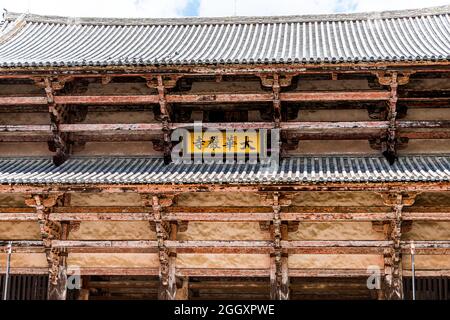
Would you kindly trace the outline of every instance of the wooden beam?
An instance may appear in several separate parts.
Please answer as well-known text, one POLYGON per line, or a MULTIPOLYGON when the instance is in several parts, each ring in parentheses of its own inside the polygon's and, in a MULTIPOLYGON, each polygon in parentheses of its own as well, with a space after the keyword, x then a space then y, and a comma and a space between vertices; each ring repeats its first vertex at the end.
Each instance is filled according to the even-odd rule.
POLYGON ((21 105, 47 105, 47 98, 43 96, 27 97, 16 97, 12 96, 10 97, 6 97, 2 96, 1 98, 0 96, 0 105, 16 105, 14 106, 21 105))
MULTIPOLYGON (((388 100, 390 96, 389 91, 361 91, 347 92, 332 91, 330 92, 284 92, 280 93, 280 101, 371 101, 388 100)), ((221 103, 244 102, 273 102, 273 94, 267 93, 245 93, 239 94, 219 93, 217 94, 166 94, 166 103, 221 103)), ((160 103, 160 95, 154 95, 104 95, 100 96, 86 95, 62 95, 53 97, 56 104, 104 104, 156 104, 160 103)), ((46 105, 48 100, 44 97, 13 97, 0 97, 0 105, 46 105)))
POLYGON ((370 275, 367 269, 326 269, 320 268, 308 269, 294 268, 290 268, 289 271, 290 277, 295 278, 293 277, 304 278, 352 278, 357 277, 362 278, 360 277, 366 278, 370 275))
MULTIPOLYGON (((304 132, 318 130, 363 130, 367 134, 372 130, 384 130, 389 128, 389 121, 339 121, 333 122, 325 121, 307 122, 284 122, 280 123, 280 130, 296 132, 304 132)), ((97 134, 117 134, 121 132, 161 132, 163 129, 163 124, 158 123, 110 124, 72 124, 67 123, 58 125, 60 132, 69 132, 73 133, 94 132, 97 134)), ((275 123, 271 122, 231 122, 227 123, 202 123, 202 129, 215 129, 219 130, 234 129, 240 129, 244 130, 253 129, 275 129, 275 123)), ((396 124, 399 129, 445 129, 450 128, 450 121, 444 120, 427 120, 422 121, 418 120, 410 121, 403 121, 396 121, 396 124)), ((31 133, 50 134, 52 129, 51 125, 0 125, 0 132, 31 133)), ((189 129, 193 128, 194 123, 170 123, 167 128, 170 130, 181 128, 189 129)))
POLYGON ((162 194, 173 193, 196 192, 271 192, 275 191, 282 192, 323 191, 333 192, 340 191, 345 191, 400 192, 420 191, 422 192, 437 191, 441 192, 450 191, 450 183, 438 181, 428 181, 426 182, 385 182, 381 183, 373 182, 361 183, 357 182, 343 183, 337 183, 336 182, 311 184, 307 183, 264 185, 245 184, 239 185, 209 184, 180 184, 176 185, 158 184, 81 184, 56 184, 52 185, 10 184, 0 184, 0 193, 8 194, 21 193, 47 193, 51 194, 64 193, 133 193, 131 192, 162 194))
MULTIPOLYGON (((288 240, 281 240, 280 245, 287 253, 306 254, 383 254, 384 250, 389 249, 394 243, 390 240, 372 240, 368 241, 358 240, 310 240, 306 241, 288 240)), ((176 249, 178 253, 239 253, 264 254, 273 253, 275 249, 273 241, 251 240, 244 241, 232 240, 201 241, 197 240, 182 241, 178 240, 167 240, 167 249, 176 249)), ((92 253, 97 252, 157 252, 158 246, 157 241, 147 240, 138 240, 134 241, 120 240, 52 240, 52 249, 66 249, 72 252, 92 253)), ((417 241, 416 255, 445 255, 450 254, 450 241, 427 240, 429 241, 417 241)), ((41 241, 27 241, 13 241, 13 252, 31 253, 38 252, 44 252, 45 247, 41 241)), ((409 241, 402 241, 399 246, 399 250, 404 253, 409 253, 410 245, 409 241)), ((1 241, 0 249, 4 250, 7 245, 7 241, 1 241)))
POLYGON ((269 277, 269 269, 259 269, 229 268, 177 268, 177 276, 182 277, 244 277, 269 277))
POLYGON ((37 74, 44 76, 58 74, 63 75, 70 73, 71 77, 78 78, 131 77, 148 77, 149 75, 164 74, 170 74, 186 76, 192 76, 239 75, 253 75, 261 73, 279 73, 309 75, 328 75, 332 72, 349 75, 356 74, 370 75, 381 70, 394 70, 400 72, 415 72, 441 74, 447 74, 449 71, 449 61, 418 61, 414 62, 408 61, 366 62, 342 61, 336 64, 297 63, 263 64, 264 63, 241 65, 224 65, 219 67, 210 65, 162 66, 127 66, 125 71, 123 66, 85 66, 63 67, 57 66, 51 67, 45 66, 33 68, 32 74, 29 67, 4 68, 0 68, 0 78, 5 79, 30 79, 35 78, 37 74))
MULTIPOLYGON (((382 207, 335 207, 331 206, 307 207, 291 206, 287 208, 282 208, 280 214, 282 221, 301 221, 310 222, 333 221, 384 221, 392 218, 392 212, 388 208, 382 207)), ((166 208, 164 218, 168 221, 227 221, 231 222, 250 221, 270 221, 274 217, 269 207, 222 207, 218 208, 204 207, 176 207, 166 208)), ((56 221, 152 221, 153 217, 149 216, 145 209, 141 207, 55 207, 49 215, 50 220, 56 221)), ((402 217, 404 221, 450 221, 450 207, 416 207, 404 209, 402 217)), ((0 221, 38 221, 37 217, 31 208, 0 208, 0 221)))
POLYGON ((388 100, 390 97, 390 92, 386 91, 355 91, 339 92, 290 92, 280 93, 280 97, 281 101, 373 101, 388 100))

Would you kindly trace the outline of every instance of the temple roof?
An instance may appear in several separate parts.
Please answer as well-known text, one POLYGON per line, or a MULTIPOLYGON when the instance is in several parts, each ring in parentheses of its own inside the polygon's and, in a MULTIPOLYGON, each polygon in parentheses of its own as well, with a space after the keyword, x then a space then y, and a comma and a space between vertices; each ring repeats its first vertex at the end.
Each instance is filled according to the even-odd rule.
POLYGON ((28 14, 6 13, 0 28, 0 67, 51 66, 168 65, 282 63, 320 63, 396 61, 423 61, 450 60, 450 5, 428 9, 371 13, 304 16, 158 19, 117 19, 57 17, 28 14))
POLYGON ((392 167, 383 157, 373 156, 333 156, 285 158, 277 168, 268 168, 260 163, 256 164, 174 164, 164 165, 163 159, 159 158, 137 157, 72 157, 59 167, 53 165, 51 158, 0 158, 0 184, 94 184, 98 183, 109 184, 174 184, 223 183, 227 184, 296 183, 351 182, 415 182, 450 181, 450 158, 447 154, 440 156, 401 156, 392 167))

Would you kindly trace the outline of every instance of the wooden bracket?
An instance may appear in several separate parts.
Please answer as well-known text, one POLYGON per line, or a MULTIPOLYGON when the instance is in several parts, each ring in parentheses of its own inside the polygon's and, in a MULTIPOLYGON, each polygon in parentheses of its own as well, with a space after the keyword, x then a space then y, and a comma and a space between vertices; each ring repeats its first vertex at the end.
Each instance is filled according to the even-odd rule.
POLYGON ((292 83, 292 79, 299 74, 295 74, 291 73, 290 74, 262 73, 261 74, 257 74, 257 76, 261 79, 261 83, 263 87, 272 88, 276 85, 278 85, 281 87, 287 87, 291 85, 292 83))
POLYGON ((60 205, 64 200, 64 194, 52 194, 50 195, 33 195, 26 199, 25 202, 28 206, 35 208, 39 223, 41 236, 45 249, 46 256, 49 268, 49 274, 48 297, 49 300, 65 300, 66 295, 67 267, 66 261, 67 253, 66 249, 56 248, 52 248, 52 240, 67 240, 69 231, 69 227, 68 224, 50 220, 49 216, 55 206, 60 205))
POLYGON ((398 204, 398 200, 399 194, 401 197, 402 205, 408 207, 414 205, 415 202, 417 197, 421 192, 403 192, 399 193, 395 192, 382 192, 378 193, 381 197, 385 206, 394 206, 398 204))
MULTIPOLYGON (((369 145, 372 149, 380 151, 386 150, 387 148, 387 137, 383 137, 381 138, 373 139, 369 139, 369 145)), ((406 148, 407 148, 409 142, 409 138, 405 137, 397 137, 395 142, 396 144, 396 150, 402 150, 406 148)))
POLYGON ((166 94, 168 89, 176 87, 178 80, 183 76, 179 75, 157 75, 153 76, 145 77, 147 84, 149 88, 157 89, 159 98, 160 112, 159 116, 163 126, 163 144, 164 160, 165 164, 171 163, 171 151, 172 149, 170 124, 173 119, 173 113, 167 101, 166 94))
POLYGON ((293 77, 297 74, 283 74, 273 73, 271 74, 258 74, 257 76, 261 79, 261 83, 263 87, 271 88, 273 93, 273 117, 272 117, 276 127, 279 128, 282 120, 282 116, 281 103, 280 96, 281 88, 287 87, 291 85, 293 77))
POLYGON ((389 127, 386 133, 387 138, 386 141, 386 147, 382 150, 384 155, 391 165, 396 161, 397 157, 397 147, 396 143, 397 139, 397 130, 396 125, 397 111, 396 109, 398 97, 397 95, 398 81, 397 73, 393 73, 391 79, 390 83, 391 93, 388 103, 388 110, 387 119, 389 122, 389 127))
MULTIPOLYGON (((60 91, 64 89, 67 83, 73 84, 73 77, 54 78, 35 79, 35 83, 39 86, 44 88, 46 93, 49 113, 50 115, 51 127, 53 135, 53 139, 47 143, 51 152, 56 152, 52 160, 57 167, 66 161, 72 152, 73 140, 70 133, 62 133, 60 130, 60 124, 67 123, 81 122, 86 118, 87 112, 87 106, 80 107, 61 105, 57 105, 54 98, 58 91, 60 91)), ((83 90, 83 89, 76 85, 71 85, 71 91, 83 90)))
POLYGON ((289 206, 292 204, 292 200, 296 194, 292 193, 264 192, 259 192, 258 195, 260 196, 261 204, 264 206, 273 206, 274 204, 275 196, 277 201, 277 205, 282 206, 280 207, 289 206))
POLYGON ((163 74, 161 75, 156 75, 144 76, 144 78, 147 82, 147 86, 150 88, 158 89, 161 85, 163 85, 165 89, 172 89, 176 87, 179 79, 180 79, 184 76, 177 74, 163 74))
POLYGON ((163 220, 163 212, 162 208, 172 205, 173 201, 173 196, 171 195, 161 197, 154 195, 143 194, 141 195, 144 205, 147 207, 151 207, 151 211, 153 218, 153 224, 150 223, 151 229, 154 224, 158 244, 158 248, 160 265, 160 285, 158 298, 162 300, 176 300, 176 291, 177 291, 175 271, 176 257, 176 251, 173 249, 169 250, 165 244, 165 240, 176 240, 178 228, 176 222, 171 222, 163 220))
POLYGON ((50 82, 50 90, 54 91, 54 92, 63 90, 65 88, 66 84, 71 82, 74 81, 74 77, 70 76, 61 76, 59 77, 34 77, 33 80, 36 86, 37 86, 46 90, 47 92, 48 85, 50 82))
POLYGON ((403 225, 402 216, 403 207, 414 205, 415 195, 404 195, 401 193, 384 193, 382 196, 385 204, 392 207, 392 219, 383 223, 383 229, 388 239, 392 241, 392 247, 384 250, 384 257, 385 273, 383 288, 383 294, 386 299, 403 299, 402 257, 401 246, 402 229, 403 225))
POLYGON ((391 86, 393 82, 394 73, 396 76, 396 83, 399 85, 406 85, 408 82, 409 84, 410 76, 415 73, 414 71, 402 72, 394 72, 378 71, 373 73, 377 78, 380 85, 391 86))
MULTIPOLYGON (((288 265, 288 260, 287 251, 282 248, 281 241, 287 239, 288 229, 288 224, 282 222, 280 214, 281 207, 280 202, 280 195, 277 191, 272 194, 272 200, 273 218, 269 227, 270 232, 274 243, 274 251, 271 255, 270 274, 270 281, 271 285, 270 290, 270 295, 271 299, 284 300, 289 300, 289 288, 288 265)), ((269 202, 267 195, 262 196, 269 202)))
POLYGON ((386 120, 389 121, 389 127, 386 132, 386 138, 381 140, 385 140, 385 143, 382 144, 382 152, 385 157, 391 165, 394 164, 397 158, 397 125, 396 127, 397 116, 398 86, 408 84, 411 73, 403 73, 393 72, 389 73, 383 72, 378 72, 374 74, 376 75, 380 84, 390 87, 390 97, 388 101, 387 108, 387 113, 386 120))

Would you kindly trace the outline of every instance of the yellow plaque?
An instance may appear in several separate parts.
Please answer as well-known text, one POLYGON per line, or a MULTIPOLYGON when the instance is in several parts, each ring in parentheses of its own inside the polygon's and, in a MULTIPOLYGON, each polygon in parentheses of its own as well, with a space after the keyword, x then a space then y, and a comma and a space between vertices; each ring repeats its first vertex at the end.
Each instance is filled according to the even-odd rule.
POLYGON ((217 154, 221 153, 223 154, 227 153, 240 154, 257 154, 260 148, 259 143, 259 134, 254 130, 253 132, 235 132, 231 133, 221 132, 209 132, 197 133, 191 132, 189 136, 190 140, 188 143, 189 148, 188 153, 202 153, 217 154))

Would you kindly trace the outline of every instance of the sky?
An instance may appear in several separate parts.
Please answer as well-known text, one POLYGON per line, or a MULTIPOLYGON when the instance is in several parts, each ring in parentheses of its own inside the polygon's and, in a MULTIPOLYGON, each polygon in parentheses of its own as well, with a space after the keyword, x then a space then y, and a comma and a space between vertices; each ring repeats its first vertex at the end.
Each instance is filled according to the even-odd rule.
POLYGON ((275 15, 292 15, 355 12, 393 10, 419 8, 446 5, 450 5, 450 0, 69 0, 0 0, 0 9, 6 9, 12 12, 27 12, 40 14, 85 17, 169 17, 204 16, 236 16, 275 15))

